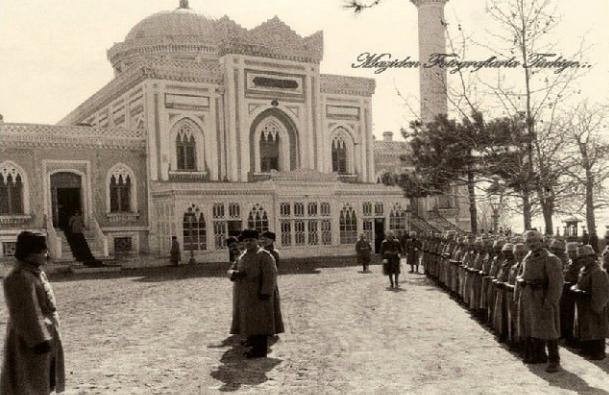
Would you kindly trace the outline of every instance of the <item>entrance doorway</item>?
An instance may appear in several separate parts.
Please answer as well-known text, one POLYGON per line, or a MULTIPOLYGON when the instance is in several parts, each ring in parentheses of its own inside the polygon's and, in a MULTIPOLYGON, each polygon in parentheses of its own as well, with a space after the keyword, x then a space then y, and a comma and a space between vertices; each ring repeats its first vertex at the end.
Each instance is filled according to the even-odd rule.
POLYGON ((375 249, 375 253, 379 253, 380 252, 381 244, 384 239, 385 235, 384 228, 385 230, 385 219, 383 218, 376 218, 374 219, 375 249))
POLYGON ((67 228, 69 219, 75 211, 83 212, 82 203, 81 176, 77 174, 68 172, 61 172, 51 175, 52 212, 53 218, 53 226, 64 230, 67 228))

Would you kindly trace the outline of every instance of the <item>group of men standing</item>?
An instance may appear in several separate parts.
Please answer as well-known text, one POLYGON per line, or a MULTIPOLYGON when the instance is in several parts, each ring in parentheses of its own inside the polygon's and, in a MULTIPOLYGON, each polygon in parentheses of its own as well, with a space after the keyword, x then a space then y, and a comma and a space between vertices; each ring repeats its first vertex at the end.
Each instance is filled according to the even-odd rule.
POLYGON ((573 242, 566 243, 559 239, 544 238, 537 230, 529 230, 521 237, 508 237, 489 235, 477 238, 473 235, 460 237, 452 230, 443 235, 437 234, 424 237, 422 243, 422 262, 426 275, 435 281, 468 308, 478 319, 492 328, 501 342, 506 342, 514 349, 520 352, 525 363, 549 363, 545 371, 552 373, 560 370, 559 339, 563 338, 567 346, 578 347, 586 359, 597 360, 605 358, 605 340, 609 334, 609 230, 605 238, 607 243, 601 264, 592 246, 573 242))
POLYGON ((274 247, 275 234, 271 232, 264 232, 261 236, 257 230, 248 229, 241 232, 238 238, 232 236, 225 241, 229 251, 230 268, 227 273, 229 278, 233 283, 233 309, 230 333, 243 336, 242 344, 249 348, 243 355, 247 358, 266 358, 268 350, 268 338, 284 331, 277 280, 279 254, 274 247))

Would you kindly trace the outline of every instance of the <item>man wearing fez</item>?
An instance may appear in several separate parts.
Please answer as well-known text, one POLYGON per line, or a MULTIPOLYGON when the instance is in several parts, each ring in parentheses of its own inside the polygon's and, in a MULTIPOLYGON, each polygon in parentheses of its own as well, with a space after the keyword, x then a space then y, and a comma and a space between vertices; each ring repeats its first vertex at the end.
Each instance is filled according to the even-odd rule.
POLYGON ((601 360, 605 358, 605 340, 609 334, 608 309, 609 293, 609 279, 607 274, 599 265, 596 254, 592 246, 586 245, 582 248, 580 258, 583 262, 583 267, 580 272, 577 282, 572 288, 576 295, 577 302, 577 316, 575 330, 578 338, 581 342, 581 350, 585 357, 592 360, 601 360))
MULTIPOLYGON (((279 265, 280 255, 274 245, 276 239, 276 235, 274 232, 266 231, 261 234, 260 240, 263 248, 271 254, 274 258, 277 269, 279 265)), ((277 281, 275 287, 273 294, 274 317, 275 327, 275 334, 282 333, 284 332, 284 327, 281 310, 280 303, 280 296, 277 281)))
POLYGON ((247 342, 252 348, 244 354, 248 358, 263 358, 267 356, 268 341, 266 337, 276 335, 276 329, 273 294, 277 283, 277 270, 274 259, 270 253, 259 246, 258 241, 259 235, 257 230, 243 230, 239 239, 244 242, 245 251, 238 259, 236 270, 229 273, 231 279, 237 282, 238 306, 238 333, 247 338, 247 342))
POLYGON ((560 360, 558 348, 558 340, 560 332, 559 304, 563 286, 562 261, 543 247, 541 234, 537 231, 530 230, 525 233, 525 241, 530 251, 524 259, 522 266, 522 273, 518 279, 518 286, 522 288, 522 304, 525 309, 525 323, 528 327, 530 335, 529 347, 532 351, 525 363, 544 363, 550 361, 545 371, 552 374, 560 369, 560 360), (547 346, 549 356, 545 355, 547 346))
POLYGON ((358 263, 362 265, 363 269, 363 273, 370 273, 369 266, 371 259, 371 254, 372 248, 366 237, 365 233, 361 233, 358 241, 356 242, 355 247, 358 263))
POLYGON ((64 357, 55 298, 52 288, 42 268, 47 260, 47 248, 45 236, 25 231, 18 234, 15 255, 17 263, 4 280, 4 291, 8 312, 7 330, 5 340, 4 357, 0 380, 0 393, 9 395, 14 394, 49 394, 53 391, 63 392, 65 384, 64 357))

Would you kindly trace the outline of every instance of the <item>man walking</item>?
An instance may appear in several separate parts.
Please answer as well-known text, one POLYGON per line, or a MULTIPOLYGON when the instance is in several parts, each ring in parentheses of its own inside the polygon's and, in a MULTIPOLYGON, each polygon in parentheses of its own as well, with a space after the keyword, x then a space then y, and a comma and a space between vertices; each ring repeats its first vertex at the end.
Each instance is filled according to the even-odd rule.
POLYGON ((371 246, 366 237, 365 233, 361 233, 359 239, 355 245, 356 254, 357 254, 358 263, 362 265, 363 269, 363 273, 370 273, 369 266, 371 259, 371 246))
POLYGON ((389 276, 391 290, 399 288, 399 281, 400 267, 399 263, 401 251, 401 247, 399 241, 394 238, 393 234, 390 230, 386 235, 386 236, 381 245, 380 253, 383 258, 383 268, 384 274, 389 276))

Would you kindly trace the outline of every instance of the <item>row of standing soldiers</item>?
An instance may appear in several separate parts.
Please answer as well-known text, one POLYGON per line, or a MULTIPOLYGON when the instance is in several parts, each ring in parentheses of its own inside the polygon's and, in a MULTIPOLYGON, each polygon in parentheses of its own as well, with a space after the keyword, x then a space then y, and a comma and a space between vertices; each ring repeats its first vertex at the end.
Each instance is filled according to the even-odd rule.
POLYGON ((609 275, 609 231, 606 236, 607 246, 603 253, 602 265, 591 246, 570 242, 566 244, 559 239, 544 239, 536 230, 525 232, 524 236, 507 239, 486 236, 477 239, 473 236, 457 237, 456 232, 449 232, 443 237, 438 234, 422 238, 422 262, 426 275, 435 281, 464 305, 478 318, 494 330, 500 342, 505 342, 520 353, 525 363, 549 363, 546 372, 557 372, 560 367, 558 339, 563 338, 566 346, 577 347, 586 358, 596 360, 605 358, 605 340, 609 335, 609 275))

